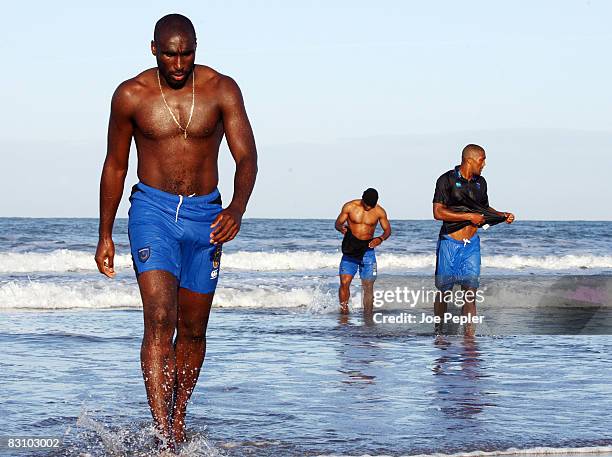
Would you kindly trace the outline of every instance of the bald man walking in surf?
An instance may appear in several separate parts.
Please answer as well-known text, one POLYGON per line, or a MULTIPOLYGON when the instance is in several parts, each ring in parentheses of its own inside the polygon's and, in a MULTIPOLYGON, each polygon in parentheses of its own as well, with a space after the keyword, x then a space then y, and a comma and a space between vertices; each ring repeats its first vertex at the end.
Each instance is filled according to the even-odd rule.
MULTIPOLYGON (((433 215, 435 219, 443 222, 438 238, 436 254, 435 285, 439 292, 434 307, 434 312, 440 321, 435 324, 435 333, 441 333, 443 328, 443 318, 447 311, 447 301, 442 298, 458 284, 466 294, 465 303, 462 307, 462 316, 467 316, 471 321, 476 315, 476 292, 479 286, 481 263, 480 239, 477 233, 479 228, 486 228, 487 219, 484 213, 497 222, 504 221, 509 224, 515 221, 514 213, 496 211, 489 203, 487 182, 482 175, 486 160, 485 149, 475 144, 468 144, 462 151, 461 164, 446 172, 437 179, 433 200, 433 215)), ((474 326, 469 321, 465 328, 465 336, 473 336, 475 332, 474 326)))
POLYGON ((131 141, 136 140, 139 182, 132 189, 128 228, 132 256, 143 304, 144 320, 144 335, 141 348, 141 364, 149 404, 155 424, 167 448, 185 440, 185 420, 187 404, 196 384, 205 355, 207 323, 219 274, 222 245, 236 237, 254 185, 257 171, 256 146, 239 87, 232 79, 206 66, 195 64, 196 36, 193 24, 185 16, 170 14, 156 22, 151 49, 158 65, 120 84, 112 98, 108 135, 108 147, 100 184, 100 213, 99 240, 95 258, 99 271, 110 278, 115 276, 113 262, 115 250, 112 238, 113 224, 124 187, 131 141), (218 188, 218 159, 219 147, 224 135, 236 164, 233 199, 224 210, 218 188))

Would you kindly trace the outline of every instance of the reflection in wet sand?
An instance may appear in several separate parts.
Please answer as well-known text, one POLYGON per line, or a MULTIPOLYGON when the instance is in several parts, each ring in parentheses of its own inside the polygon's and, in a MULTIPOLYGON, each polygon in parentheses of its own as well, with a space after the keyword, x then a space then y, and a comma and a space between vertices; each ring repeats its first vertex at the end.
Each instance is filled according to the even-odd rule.
POLYGON ((360 329, 366 330, 372 327, 367 321, 361 321, 357 324, 353 325, 348 315, 340 315, 338 319, 339 328, 348 330, 347 336, 344 340, 342 345, 338 346, 337 351, 340 364, 337 371, 343 375, 342 383, 352 385, 374 384, 377 377, 374 373, 376 369, 375 362, 381 360, 382 355, 380 346, 373 342, 354 338, 353 331, 360 329))
POLYGON ((477 339, 472 337, 465 337, 458 339, 450 339, 440 336, 435 339, 434 344, 441 352, 437 358, 432 369, 436 383, 433 392, 435 396, 434 402, 441 411, 450 418, 463 419, 473 418, 483 412, 486 407, 496 406, 488 400, 490 393, 484 390, 481 385, 483 378, 489 377, 482 367, 482 355, 479 349, 477 339))

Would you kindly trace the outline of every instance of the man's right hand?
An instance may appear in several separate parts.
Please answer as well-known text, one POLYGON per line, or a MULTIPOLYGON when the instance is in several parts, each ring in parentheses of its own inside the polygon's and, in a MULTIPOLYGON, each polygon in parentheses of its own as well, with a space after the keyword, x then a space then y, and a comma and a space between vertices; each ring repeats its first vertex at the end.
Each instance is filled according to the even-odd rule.
POLYGON ((485 219, 484 215, 477 213, 470 213, 470 215, 468 219, 473 225, 480 226, 484 224, 485 223, 485 219))
POLYGON ((348 228, 346 225, 342 225, 342 226, 336 228, 338 231, 344 235, 347 232, 348 228))
POLYGON ((115 247, 112 238, 99 238, 99 239, 95 256, 95 259, 99 272, 110 278, 115 277, 114 264, 115 247))

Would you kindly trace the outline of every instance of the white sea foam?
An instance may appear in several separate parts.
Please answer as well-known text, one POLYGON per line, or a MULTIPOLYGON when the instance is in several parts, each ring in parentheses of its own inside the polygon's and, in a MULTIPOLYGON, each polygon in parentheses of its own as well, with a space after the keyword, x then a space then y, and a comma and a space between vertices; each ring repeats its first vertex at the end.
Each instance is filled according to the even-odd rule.
POLYGON ((516 255, 508 256, 497 256, 483 256, 482 262, 484 267, 504 269, 523 270, 535 269, 540 270, 564 270, 587 269, 607 269, 612 268, 612 256, 580 255, 546 256, 520 256, 516 255))
MULTIPOLYGON (((336 269, 342 254, 338 253, 327 253, 316 251, 259 252, 241 252, 225 254, 223 258, 223 267, 240 270, 262 271, 287 270, 311 270, 331 268, 336 269)), ((484 255, 483 260, 483 267, 516 270, 530 269, 551 270, 598 269, 612 268, 612 256, 580 255, 548 256, 506 256, 498 255, 488 256, 484 255)), ((377 256, 378 267, 382 269, 397 270, 407 270, 430 269, 435 266, 435 256, 424 254, 404 254, 382 253, 377 256)))
MULTIPOLYGON (((152 444, 155 438, 165 443, 164 437, 151 425, 140 427, 134 425, 110 428, 107 424, 94 418, 88 411, 83 408, 76 422, 77 428, 98 437, 104 449, 104 455, 120 457, 132 456, 137 457, 148 457, 153 456, 162 457, 166 456, 191 457, 220 457, 224 454, 219 450, 201 433, 196 433, 188 437, 188 441, 180 446, 179 452, 161 451, 153 451, 152 444)), ((93 457, 87 450, 90 444, 94 444, 93 440, 82 435, 78 439, 79 457, 93 457)))
POLYGON ((32 281, 12 281, 0 285, 0 309, 62 309, 79 308, 100 309, 120 307, 137 307, 141 306, 138 288, 134 285, 125 285, 119 284, 107 285, 99 283, 87 283, 79 282, 69 285, 63 285, 46 282, 32 281))
MULTIPOLYGON (((254 252, 240 251, 232 253, 224 253, 222 260, 223 268, 244 271, 304 271, 328 269, 336 269, 341 257, 340 253, 329 253, 318 251, 254 252)), ((68 250, 56 250, 48 253, 26 252, 22 253, 6 252, 0 253, 0 273, 61 272, 96 271, 93 253, 68 250)), ((586 269, 612 269, 612 255, 579 255, 543 256, 501 255, 483 256, 483 267, 515 271, 546 270, 556 271, 586 269)), ((392 271, 403 270, 431 270, 435 265, 435 258, 433 254, 406 254, 382 253, 377 256, 379 269, 392 271)), ((115 268, 118 270, 131 267, 131 255, 122 254, 115 257, 115 268)))
MULTIPOLYGON (((0 285, 0 309, 27 310, 53 310, 79 308, 84 309, 141 308, 141 302, 137 286, 134 284, 102 282, 76 282, 69 285, 35 281, 12 281, 0 285)), ((304 307, 314 313, 327 313, 335 309, 337 299, 335 293, 322 291, 315 287, 298 287, 287 290, 258 287, 240 289, 229 287, 219 287, 215 293, 214 306, 222 308, 293 308, 304 307)), ((359 293, 352 297, 352 306, 359 307, 359 293)))
MULTIPOLYGON (((52 251, 47 253, 33 252, 24 252, 20 253, 12 252, 4 252, 0 253, 0 273, 25 273, 42 271, 47 272, 66 272, 92 270, 97 270, 93 252, 85 252, 62 249, 52 251)), ((114 260, 115 268, 125 268, 131 265, 131 255, 117 255, 114 260)))
MULTIPOLYGON (((0 309, 59 309, 82 308, 88 309, 139 308, 141 303, 137 285, 131 275, 124 275, 111 281, 99 275, 82 277, 72 276, 70 280, 41 278, 0 280, 0 309)), ((337 305, 337 279, 334 272, 327 275, 294 275, 288 280, 275 276, 269 281, 262 275, 235 274, 223 277, 216 291, 214 302, 215 307, 238 308, 306 308, 313 313, 335 312, 337 305)), ((610 276, 594 275, 573 275, 569 276, 541 274, 512 276, 490 275, 483 278, 482 289, 487 305, 494 306, 512 304, 512 308, 557 305, 571 303, 589 303, 596 305, 609 304, 612 291, 610 276)), ((407 291, 421 294, 410 302, 422 304, 432 296, 434 286, 431 271, 426 274, 388 275, 381 276, 377 282, 376 291, 382 293, 407 291)), ((359 280, 355 279, 352 289, 351 305, 357 308, 361 306, 359 280)), ((407 299, 385 299, 387 307, 400 309, 407 304, 407 299)))
MULTIPOLYGON (((282 290, 275 288, 267 288, 261 287, 244 290, 233 288, 221 287, 216 290, 214 301, 215 306, 233 308, 233 307, 248 308, 288 308, 307 307, 312 313, 325 313, 332 309, 336 312, 337 302, 337 295, 330 292, 325 292, 318 288, 314 287, 297 287, 287 290, 282 290)), ((352 301, 357 302, 358 295, 352 301)))

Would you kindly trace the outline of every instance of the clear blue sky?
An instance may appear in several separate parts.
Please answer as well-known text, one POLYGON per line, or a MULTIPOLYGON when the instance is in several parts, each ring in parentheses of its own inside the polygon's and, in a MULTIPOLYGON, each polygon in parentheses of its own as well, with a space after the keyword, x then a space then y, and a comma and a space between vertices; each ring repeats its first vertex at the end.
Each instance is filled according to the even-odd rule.
MULTIPOLYGON (((233 77, 241 85, 261 156, 259 180, 247 215, 251 217, 335 217, 343 201, 358 197, 365 187, 377 186, 391 218, 429 218, 435 178, 454 164, 464 143, 475 142, 486 147, 489 159, 486 171, 493 205, 528 219, 612 219, 608 182, 612 161, 612 66, 610 62, 612 1, 388 1, 296 1, 239 1, 183 1, 178 8, 171 2, 105 2, 104 6, 88 6, 86 2, 12 3, 3 6, 4 23, 0 33, 2 55, 0 129, 3 178, 1 184, 0 216, 96 216, 99 173, 104 156, 110 95, 120 82, 155 64, 148 47, 155 21, 164 14, 177 11, 192 18, 198 35, 197 60, 233 77)), ((228 202, 231 194, 232 161, 224 149, 220 187, 228 202)), ((132 170, 126 188, 136 180, 132 170)), ((127 214, 124 202, 118 216, 127 214)))

